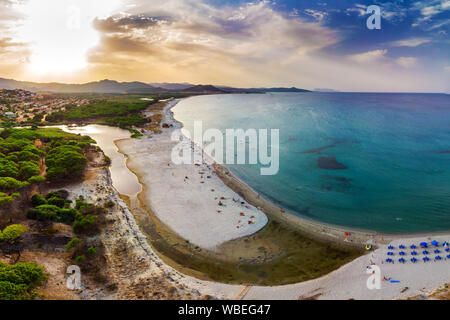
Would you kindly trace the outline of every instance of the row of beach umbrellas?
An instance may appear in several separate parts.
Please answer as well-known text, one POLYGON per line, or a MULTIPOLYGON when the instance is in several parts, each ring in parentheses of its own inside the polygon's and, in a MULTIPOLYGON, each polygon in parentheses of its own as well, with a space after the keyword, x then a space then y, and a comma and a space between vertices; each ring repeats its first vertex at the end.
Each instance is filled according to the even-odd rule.
MULTIPOLYGON (((423 253, 421 254, 426 255, 430 255, 431 253, 429 251, 425 250, 421 252, 423 253)), ((398 254, 401 256, 406 256, 407 254, 406 252, 402 251, 401 250, 398 254)), ((414 256, 416 256, 420 254, 416 251, 412 251, 410 254, 414 256)), ((441 250, 437 249, 435 251, 434 249, 434 254, 440 254, 441 252, 441 250)), ((394 256, 395 254, 395 253, 390 251, 390 252, 387 253, 388 256, 394 256)), ((450 248, 445 249, 445 251, 449 253, 450 252, 450 248)))
MULTIPOLYGON (((440 247, 440 243, 437 241, 435 240, 431 242, 431 246, 438 247, 440 247)), ((421 248, 428 248, 429 246, 430 245, 426 242, 419 243, 421 248)), ((447 253, 449 250, 450 244, 447 242, 443 242, 442 245, 442 247, 447 248, 447 253)), ((404 245, 402 243, 399 247, 399 249, 403 249, 401 250, 408 248, 404 245)), ((410 249, 414 249, 413 250, 418 248, 415 244, 409 246, 410 249)), ((390 250, 393 250, 397 249, 393 246, 391 245, 387 248, 390 250)))
MULTIPOLYGON (((441 261, 444 259, 439 255, 434 258, 434 261, 441 261)), ((422 259, 424 262, 428 262, 432 260, 427 256, 422 259)), ((415 263, 419 261, 417 258, 414 257, 409 260, 414 263, 415 263)), ((407 260, 403 258, 400 258, 398 261, 401 263, 406 263, 407 260)), ((394 263, 394 260, 390 258, 389 258, 385 260, 387 261, 385 262, 390 263, 394 263)), ((450 255, 449 256, 448 254, 447 259, 450 259, 450 255)))

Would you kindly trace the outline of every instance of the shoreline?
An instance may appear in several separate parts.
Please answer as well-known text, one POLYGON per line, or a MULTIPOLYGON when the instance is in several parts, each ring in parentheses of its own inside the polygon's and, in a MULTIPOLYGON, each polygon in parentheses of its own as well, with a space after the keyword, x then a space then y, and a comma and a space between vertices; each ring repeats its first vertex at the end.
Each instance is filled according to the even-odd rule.
MULTIPOLYGON (((247 202, 260 209, 271 218, 279 220, 289 224, 301 231, 320 240, 330 241, 339 241, 340 244, 347 246, 358 246, 365 245, 368 241, 375 245, 378 243, 385 244, 396 239, 400 239, 433 236, 445 236, 450 234, 450 230, 446 231, 419 232, 403 233, 390 233, 367 229, 367 230, 358 228, 335 225, 305 217, 298 213, 282 207, 278 205, 273 201, 260 194, 245 182, 234 174, 226 165, 218 164, 214 162, 214 168, 221 179, 228 187, 237 193, 242 193, 247 202), (344 237, 347 232, 349 237, 344 237)), ((175 119, 172 110, 180 101, 189 98, 179 99, 174 105, 167 104, 163 111, 163 115, 166 122, 177 124, 181 128, 185 127, 183 123, 175 119)))

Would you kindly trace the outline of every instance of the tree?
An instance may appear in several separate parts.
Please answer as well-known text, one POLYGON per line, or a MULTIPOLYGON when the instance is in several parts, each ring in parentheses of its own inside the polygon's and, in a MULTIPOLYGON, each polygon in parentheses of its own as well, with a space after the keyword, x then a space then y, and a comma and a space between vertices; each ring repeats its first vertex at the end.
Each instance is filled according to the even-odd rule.
POLYGON ((3 243, 14 243, 23 233, 27 231, 27 230, 24 226, 20 225, 10 225, 3 230, 3 232, 0 231, 0 244, 3 243))
POLYGON ((34 176, 38 176, 40 172, 40 168, 39 167, 35 162, 27 161, 23 161, 19 162, 20 169, 19 170, 19 176, 21 180, 27 180, 34 176))
POLYGON ((29 184, 28 182, 22 182, 10 177, 0 177, 0 190, 8 191, 11 190, 15 191, 16 190, 23 188, 29 184))
POLYGON ((55 148, 50 151, 46 159, 47 171, 47 179, 54 181, 64 179, 68 179, 77 177, 81 176, 85 167, 87 163, 87 158, 81 154, 81 149, 77 147, 64 145, 66 146, 60 146, 55 148))

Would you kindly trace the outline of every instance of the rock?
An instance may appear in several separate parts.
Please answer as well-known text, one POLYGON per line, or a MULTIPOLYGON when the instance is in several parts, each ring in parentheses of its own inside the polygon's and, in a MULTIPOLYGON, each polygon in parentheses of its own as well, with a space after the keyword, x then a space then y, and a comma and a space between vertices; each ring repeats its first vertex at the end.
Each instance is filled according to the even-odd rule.
POLYGON ((343 170, 348 169, 348 167, 338 162, 336 158, 334 157, 320 157, 318 160, 317 164, 319 168, 326 170, 343 170))

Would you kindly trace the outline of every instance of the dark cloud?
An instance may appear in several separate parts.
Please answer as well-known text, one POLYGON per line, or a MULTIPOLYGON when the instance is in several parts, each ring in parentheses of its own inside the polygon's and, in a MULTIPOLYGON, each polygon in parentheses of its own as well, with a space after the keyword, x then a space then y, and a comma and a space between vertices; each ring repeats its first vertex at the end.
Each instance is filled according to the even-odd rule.
POLYGON ((96 18, 93 23, 95 28, 103 33, 126 33, 130 32, 134 30, 144 30, 149 28, 157 24, 158 20, 152 17, 143 16, 139 16, 117 17, 109 17, 105 19, 100 19, 96 18))

